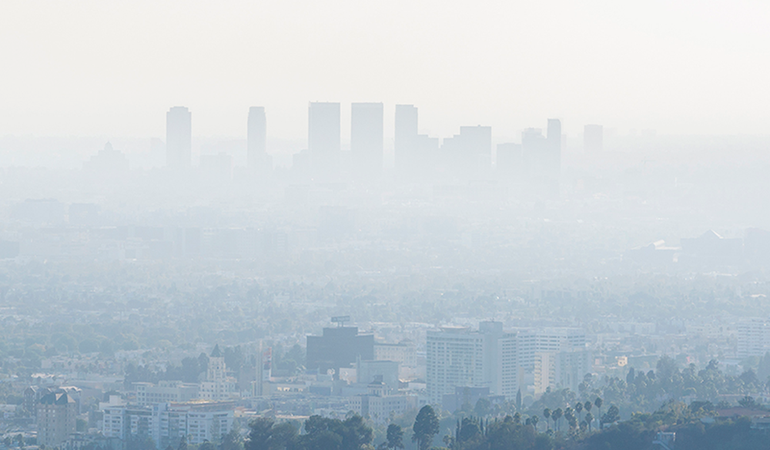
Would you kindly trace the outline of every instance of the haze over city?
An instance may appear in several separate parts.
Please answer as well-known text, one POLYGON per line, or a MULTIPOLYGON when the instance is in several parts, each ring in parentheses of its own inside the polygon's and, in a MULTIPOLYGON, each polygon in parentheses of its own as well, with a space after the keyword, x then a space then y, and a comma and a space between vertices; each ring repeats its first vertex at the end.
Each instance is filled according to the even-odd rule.
POLYGON ((0 450, 415 450, 766 449, 770 422, 770 95, 770 5, 757 1, 538 2, 392 1, 181 2, 5 1, 0 12, 0 450))

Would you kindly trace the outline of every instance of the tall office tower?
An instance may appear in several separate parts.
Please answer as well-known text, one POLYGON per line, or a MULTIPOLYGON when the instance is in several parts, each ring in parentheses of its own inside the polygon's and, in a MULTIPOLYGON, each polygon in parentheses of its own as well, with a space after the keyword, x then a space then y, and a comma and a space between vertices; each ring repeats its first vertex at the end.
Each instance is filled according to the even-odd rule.
POLYGON ((308 147, 312 159, 313 173, 323 179, 330 179, 338 176, 341 146, 340 139, 340 103, 311 102, 309 106, 308 147))
POLYGON ((433 404, 441 404, 444 395, 453 395, 458 387, 487 387, 492 395, 502 395, 510 399, 514 398, 519 388, 516 334, 503 332, 502 323, 496 322, 481 322, 477 332, 464 327, 444 327, 439 331, 431 331, 427 333, 427 380, 428 400, 433 404))
POLYGON ((383 103, 352 103, 351 120, 351 151, 357 175, 370 179, 381 174, 383 166, 383 103))
POLYGON ((593 155, 601 153, 603 150, 603 125, 584 125, 584 153, 587 155, 593 155))
POLYGON ((737 356, 740 358, 747 358, 753 356, 763 356, 766 352, 770 351, 770 322, 762 318, 747 319, 739 323, 737 327, 737 356))
POLYGON ((585 375, 592 372, 592 354, 588 349, 584 348, 566 348, 559 351, 543 352, 536 353, 535 358, 533 378, 534 384, 534 390, 536 394, 544 393, 549 387, 553 389, 560 388, 568 388, 574 392, 578 392, 579 386, 584 379, 585 375))
POLYGON ((491 168, 491 148, 492 150, 491 126, 466 126, 460 127, 460 136, 463 137, 467 161, 472 171, 485 172, 491 168))
POLYGON ((266 116, 264 107, 249 107, 247 130, 247 166, 252 173, 259 171, 260 173, 264 172, 269 158, 266 147, 266 116))
POLYGON ((561 152, 562 142, 561 123, 559 119, 548 119, 547 135, 546 138, 548 143, 549 163, 549 168, 553 176, 558 176, 561 169, 561 152))
POLYGON ((541 129, 533 128, 528 128, 522 131, 522 157, 525 174, 526 177, 536 180, 543 178, 547 171, 548 161, 547 140, 543 135, 541 129))
POLYGON ((517 333, 518 339, 518 365, 525 370, 533 370, 535 363, 535 357, 537 353, 546 352, 557 352, 567 350, 585 350, 587 341, 585 330, 579 328, 559 327, 551 328, 527 329, 521 329, 513 330, 517 333))
POLYGON ((166 152, 167 166, 175 169, 188 168, 191 166, 191 112, 185 107, 173 107, 167 112, 166 135, 166 152))
POLYGON ((396 172, 403 174, 414 171, 415 166, 418 135, 418 109, 412 105, 396 105, 395 110, 395 133, 394 150, 395 166, 396 172))

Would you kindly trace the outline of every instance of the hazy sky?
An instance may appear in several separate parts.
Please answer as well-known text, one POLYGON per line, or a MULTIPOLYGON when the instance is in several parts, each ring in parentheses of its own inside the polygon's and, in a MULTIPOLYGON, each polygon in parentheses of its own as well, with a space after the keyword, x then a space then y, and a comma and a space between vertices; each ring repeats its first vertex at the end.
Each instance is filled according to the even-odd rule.
POLYGON ((420 107, 421 129, 439 137, 457 132, 460 125, 488 124, 497 136, 514 136, 524 126, 544 127, 547 117, 561 117, 567 133, 578 134, 586 122, 621 128, 655 129, 660 133, 767 134, 770 117, 770 1, 585 0, 489 1, 348 0, 192 1, 133 0, 63 1, 1 0, 0 11, 0 135, 63 135, 164 136, 165 112, 172 105, 186 105, 192 110, 194 135, 243 136, 248 106, 263 105, 267 108, 269 132, 272 137, 305 138, 308 101, 342 101, 344 134, 349 125, 350 101, 383 101, 386 105, 386 133, 392 134, 394 103, 412 103, 420 107))

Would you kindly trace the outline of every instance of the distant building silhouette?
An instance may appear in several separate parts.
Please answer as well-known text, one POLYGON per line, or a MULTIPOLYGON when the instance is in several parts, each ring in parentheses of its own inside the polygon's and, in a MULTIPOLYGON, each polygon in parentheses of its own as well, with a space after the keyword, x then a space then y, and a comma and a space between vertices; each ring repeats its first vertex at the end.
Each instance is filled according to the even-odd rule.
POLYGON ((358 175, 366 178, 375 177, 382 173, 383 161, 383 103, 352 103, 351 114, 351 151, 354 163, 354 169, 358 175))
POLYGON ((412 105, 395 105, 395 117, 394 164, 396 172, 402 174, 406 173, 415 165, 415 156, 418 133, 418 109, 412 105))
POLYGON ((547 136, 548 148, 549 170, 551 174, 556 176, 560 173, 561 167, 562 136, 561 127, 561 121, 558 119, 548 119, 547 136))
POLYGON ((337 177, 339 170, 341 145, 340 140, 340 103, 311 102, 309 106, 308 139, 308 145, 311 156, 314 175, 324 179, 333 179, 337 177))
POLYGON ((522 131, 522 155, 523 161, 528 177, 535 179, 544 177, 547 172, 548 163, 547 152, 547 142, 545 136, 543 136, 541 129, 535 128, 528 128, 522 131))
POLYGON ((593 155, 601 153, 603 150, 603 125, 584 125, 584 134, 583 138, 584 144, 584 153, 587 155, 593 155))
POLYGON ((443 165, 452 174, 463 178, 480 174, 489 170, 491 166, 491 127, 485 126, 462 126, 459 134, 443 140, 440 153, 443 165))
POLYGON ((166 158, 167 166, 175 169, 188 168, 191 166, 191 112, 185 107, 178 106, 172 108, 167 112, 166 131, 166 158))
POLYGON ((522 157, 525 176, 528 180, 531 187, 538 193, 552 195, 558 193, 561 167, 561 156, 562 142, 561 123, 559 119, 549 119, 546 137, 542 135, 542 130, 534 128, 527 128, 522 133, 522 157))
POLYGON ((267 134, 266 127, 266 116, 264 107, 250 107, 249 111, 247 129, 247 166, 251 173, 255 173, 262 177, 267 176, 272 169, 272 157, 267 154, 267 147, 266 138, 267 134))
POLYGON ((122 152, 115 150, 110 142, 107 142, 102 150, 92 157, 84 165, 84 169, 93 173, 112 175, 119 173, 127 172, 129 168, 129 161, 122 152))

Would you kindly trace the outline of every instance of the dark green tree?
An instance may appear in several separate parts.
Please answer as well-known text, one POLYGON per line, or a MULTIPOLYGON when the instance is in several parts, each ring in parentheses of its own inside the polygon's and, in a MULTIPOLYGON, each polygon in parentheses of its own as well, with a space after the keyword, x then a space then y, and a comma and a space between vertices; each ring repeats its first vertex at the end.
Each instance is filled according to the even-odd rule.
POLYGON ((478 421, 470 418, 463 418, 461 422, 460 430, 457 441, 461 444, 464 444, 469 442, 478 440, 479 436, 481 436, 481 429, 480 425, 478 421))
POLYGON ((418 443, 419 450, 428 450, 431 446, 433 439, 439 432, 439 420, 434 410, 429 404, 420 409, 413 426, 413 435, 412 440, 418 443))
POLYGON ((563 414, 562 408, 558 408, 551 413, 551 417, 554 423, 554 425, 557 431, 559 431, 559 421, 561 418, 563 414))
POLYGON ((616 405, 611 405, 607 412, 601 417, 601 423, 602 429, 604 424, 611 424, 616 422, 620 420, 619 410, 616 405))
POLYGON ((228 433, 223 436, 222 441, 219 447, 219 450, 243 450, 243 444, 240 433, 237 428, 232 428, 228 433))
POLYGON ((291 449, 296 446, 298 439, 298 434, 296 429, 291 424, 287 423, 276 424, 271 418, 262 417, 256 419, 249 424, 249 433, 244 445, 244 450, 278 450, 291 449))
POLYGON ((403 430, 400 425, 394 424, 390 424, 387 429, 386 436, 386 443, 388 449, 404 449, 403 438, 403 430))
POLYGON ((217 450, 217 448, 215 444, 209 441, 204 442, 198 446, 198 450, 217 450))

